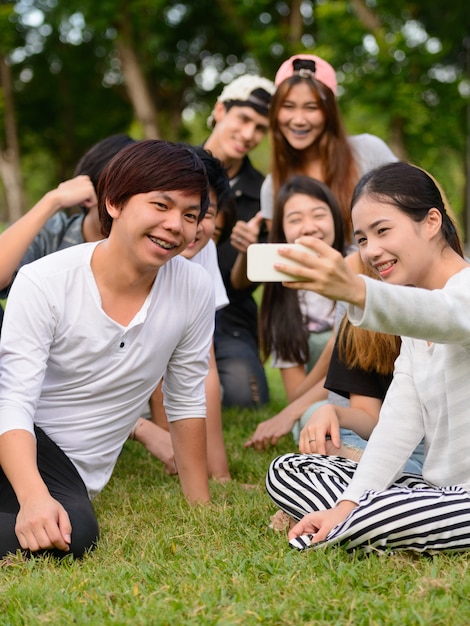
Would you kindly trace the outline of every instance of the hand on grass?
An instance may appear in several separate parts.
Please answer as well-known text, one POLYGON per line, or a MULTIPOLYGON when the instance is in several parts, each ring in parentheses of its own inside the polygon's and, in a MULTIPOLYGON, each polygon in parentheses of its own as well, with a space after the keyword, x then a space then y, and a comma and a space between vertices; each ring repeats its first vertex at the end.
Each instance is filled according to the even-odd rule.
POLYGON ((328 535, 333 528, 345 520, 348 515, 357 505, 355 502, 344 500, 337 504, 334 508, 310 513, 305 516, 289 531, 288 536, 289 540, 299 536, 312 533, 315 536, 311 543, 317 543, 325 540, 328 535))
POLYGON ((244 445, 245 448, 252 447, 258 451, 264 450, 271 446, 275 446, 280 438, 290 433, 297 418, 282 410, 280 413, 268 420, 261 422, 257 427, 253 435, 244 445))
POLYGON ((51 549, 55 548, 68 552, 71 539, 72 527, 67 513, 62 505, 48 494, 41 493, 30 496, 22 502, 16 521, 15 531, 22 549, 28 549, 33 552, 43 549, 51 549))

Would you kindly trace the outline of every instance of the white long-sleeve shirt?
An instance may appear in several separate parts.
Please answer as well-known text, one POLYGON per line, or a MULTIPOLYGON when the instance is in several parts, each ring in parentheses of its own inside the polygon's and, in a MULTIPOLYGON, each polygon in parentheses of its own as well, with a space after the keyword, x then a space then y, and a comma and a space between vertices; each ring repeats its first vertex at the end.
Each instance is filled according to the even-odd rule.
POLYGON ((450 278, 442 290, 430 290, 389 285, 366 277, 366 302, 364 310, 349 307, 348 316, 354 324, 371 330, 400 334, 403 340, 400 354, 395 364, 394 378, 386 396, 378 421, 353 479, 341 499, 356 501, 367 489, 380 490, 387 488, 399 475, 409 455, 424 436, 425 442, 425 459, 423 467, 423 479, 436 486, 459 485, 470 492, 470 456, 468 451, 470 433, 470 268, 466 268, 450 278))
POLYGON ((92 254, 99 242, 80 245, 52 254, 22 268, 13 284, 6 308, 0 350, 0 434, 13 429, 23 429, 33 433, 33 425, 41 427, 72 461, 83 479, 91 497, 95 496, 108 481, 123 444, 163 374, 166 413, 170 421, 187 418, 205 417, 205 381, 214 323, 214 296, 210 277, 203 268, 180 257, 175 257, 160 268, 150 293, 141 309, 126 327, 109 318, 102 309, 100 296, 90 265, 92 254))

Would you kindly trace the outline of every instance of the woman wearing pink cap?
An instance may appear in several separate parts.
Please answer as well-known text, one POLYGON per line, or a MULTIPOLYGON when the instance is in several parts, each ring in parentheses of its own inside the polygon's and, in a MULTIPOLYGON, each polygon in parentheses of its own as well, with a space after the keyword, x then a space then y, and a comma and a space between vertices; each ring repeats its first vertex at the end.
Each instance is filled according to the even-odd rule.
POLYGON ((351 241, 350 213, 350 202, 355 185, 363 174, 377 166, 398 159, 379 137, 368 134, 346 136, 336 98, 337 83, 334 69, 329 63, 317 56, 308 54, 299 54, 291 57, 281 65, 275 77, 276 91, 272 98, 270 109, 270 124, 272 143, 271 172, 264 181, 261 192, 261 213, 266 220, 272 220, 274 200, 281 185, 293 174, 304 174, 324 182, 331 188, 339 203, 344 218, 346 241, 351 241))

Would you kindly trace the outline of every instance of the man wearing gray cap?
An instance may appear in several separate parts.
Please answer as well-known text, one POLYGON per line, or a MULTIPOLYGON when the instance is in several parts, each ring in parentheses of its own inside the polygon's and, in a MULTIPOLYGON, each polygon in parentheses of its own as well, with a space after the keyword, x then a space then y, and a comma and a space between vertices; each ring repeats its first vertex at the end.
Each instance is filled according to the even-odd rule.
MULTIPOLYGON (((273 83, 266 78, 247 74, 237 78, 225 87, 218 98, 210 119, 212 132, 203 146, 221 160, 227 169, 236 207, 236 221, 247 223, 258 214, 260 207, 260 190, 264 177, 250 162, 248 153, 257 146, 266 134, 269 126, 268 118, 269 106, 274 89, 273 83)), ((252 295, 258 284, 248 284, 245 288, 235 289, 229 277, 239 251, 228 240, 218 246, 218 260, 230 303, 218 313, 216 321, 215 352, 223 393, 223 406, 253 407, 268 402, 269 396, 265 372, 259 357, 257 325, 257 307, 252 295)), ((259 225, 253 232, 252 237, 257 235, 259 225)), ((244 230, 250 235, 249 227, 244 230)), ((266 233, 262 227, 261 236, 266 233)))

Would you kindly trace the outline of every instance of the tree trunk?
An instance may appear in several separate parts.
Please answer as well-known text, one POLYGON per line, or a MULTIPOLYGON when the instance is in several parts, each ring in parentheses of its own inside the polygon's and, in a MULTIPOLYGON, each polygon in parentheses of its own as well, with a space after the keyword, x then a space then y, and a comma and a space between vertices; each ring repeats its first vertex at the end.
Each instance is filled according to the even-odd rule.
POLYGON ((367 29, 373 33, 382 27, 382 25, 378 17, 371 8, 367 6, 363 0, 350 0, 353 8, 357 16, 364 26, 367 29))
POLYGON ((150 95, 146 81, 138 61, 137 56, 131 45, 120 40, 117 41, 116 48, 121 64, 124 79, 129 97, 134 109, 137 118, 142 126, 144 138, 149 139, 159 139, 161 135, 158 127, 157 118, 157 113, 150 95))
POLYGON ((292 0, 290 4, 289 34, 288 36, 290 44, 294 46, 298 46, 301 38, 303 34, 303 21, 300 8, 301 4, 301 0, 292 0))
POLYGON ((9 222, 13 222, 20 218, 23 214, 25 207, 22 185, 19 152, 19 147, 14 110, 10 68, 7 63, 4 56, 0 54, 0 84, 3 90, 4 105, 5 147, 0 147, 0 174, 4 187, 7 210, 7 218, 9 222))
POLYGON ((393 117, 391 124, 391 131, 390 148, 399 159, 404 161, 408 160, 407 152, 404 140, 404 136, 403 127, 404 122, 403 118, 399 117, 393 117))

